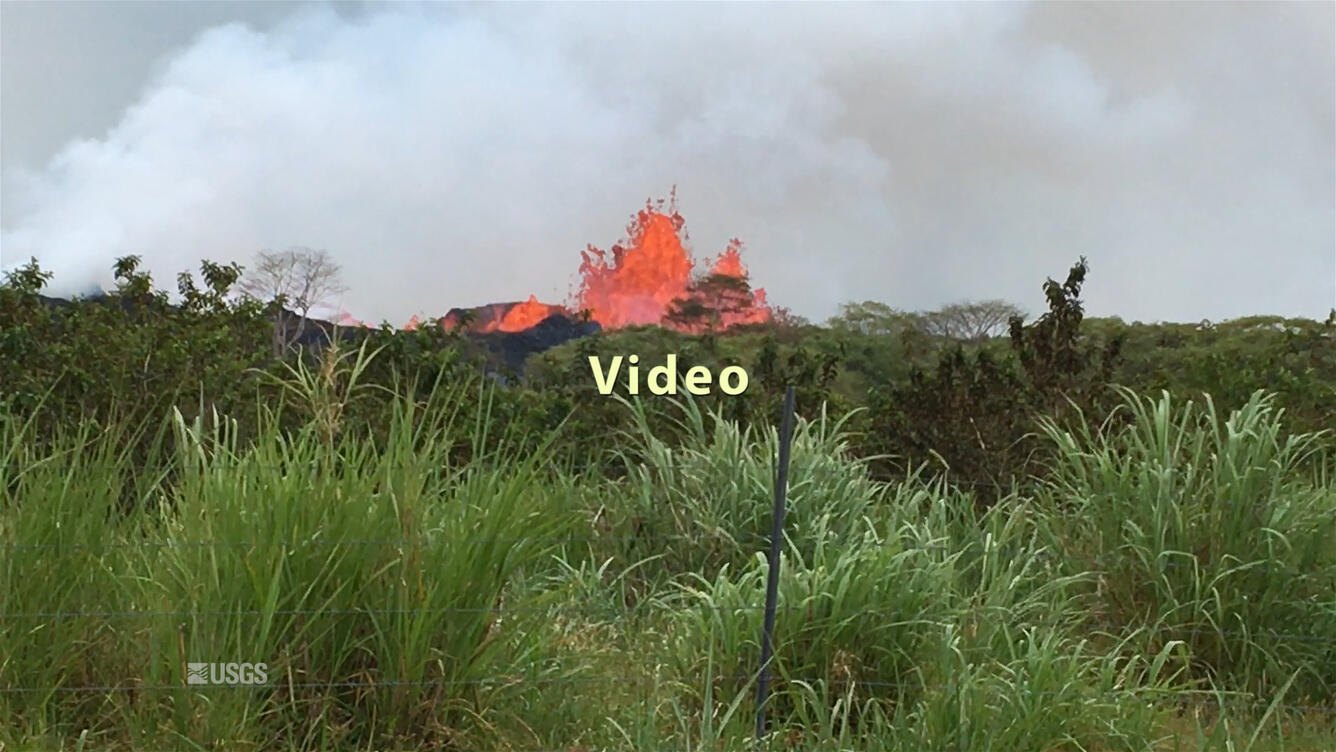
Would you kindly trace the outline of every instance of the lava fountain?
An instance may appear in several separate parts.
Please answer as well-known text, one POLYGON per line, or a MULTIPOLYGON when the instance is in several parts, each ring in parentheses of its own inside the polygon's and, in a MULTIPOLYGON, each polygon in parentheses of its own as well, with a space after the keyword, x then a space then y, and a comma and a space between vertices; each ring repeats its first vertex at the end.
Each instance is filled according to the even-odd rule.
POLYGON ((696 265, 688 252, 684 218, 676 210, 675 193, 666 209, 662 200, 655 205, 647 200, 645 208, 632 217, 624 240, 605 252, 591 245, 582 254, 579 290, 569 308, 587 313, 606 330, 638 325, 657 325, 688 332, 770 321, 771 315, 763 290, 750 290, 746 268, 741 261, 742 241, 733 239, 702 278, 694 277, 696 265))
MULTIPOLYGON (((641 325, 657 325, 691 334, 772 320, 772 313, 762 289, 751 290, 747 270, 741 259, 742 241, 734 238, 703 274, 699 275, 689 250, 684 218, 676 210, 675 189, 669 201, 646 202, 645 208, 632 216, 624 239, 606 252, 590 244, 581 254, 579 288, 565 305, 544 303, 532 295, 524 302, 496 303, 465 310, 453 309, 440 322, 446 330, 464 329, 475 332, 518 332, 528 330, 551 316, 564 315, 573 318, 581 311, 606 330, 641 325)), ((421 324, 416 316, 404 329, 414 329, 421 324)))

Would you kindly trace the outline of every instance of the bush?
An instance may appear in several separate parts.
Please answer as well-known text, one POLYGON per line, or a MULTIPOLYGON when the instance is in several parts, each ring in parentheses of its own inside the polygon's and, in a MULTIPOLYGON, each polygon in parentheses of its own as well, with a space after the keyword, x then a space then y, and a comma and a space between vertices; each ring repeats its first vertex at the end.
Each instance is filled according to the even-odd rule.
POLYGON ((1167 392, 1154 400, 1120 389, 1130 421, 1109 420, 1098 427, 1083 419, 1074 430, 1061 430, 1052 420, 1043 421, 1043 434, 1058 450, 1044 497, 1063 521, 1062 546, 1073 569, 1096 572, 1099 584, 1092 596, 1093 609, 1104 624, 1116 629, 1144 627, 1151 648, 1178 639, 1190 646, 1196 674, 1229 686, 1268 696, 1297 671, 1296 693, 1325 697, 1336 684, 1336 498, 1331 485, 1315 485, 1305 469, 1319 447, 1320 434, 1285 435, 1273 396, 1255 393, 1245 406, 1222 417, 1208 395, 1202 403, 1177 404, 1167 392))
MULTIPOLYGON (((652 566, 641 570, 671 577, 686 573, 713 575, 725 566, 739 567, 769 545, 778 431, 772 427, 749 427, 723 417, 719 412, 702 413, 697 402, 689 400, 676 403, 681 414, 674 431, 654 430, 644 402, 626 402, 634 429, 625 433, 618 456, 625 467, 625 480, 616 486, 620 501, 594 512, 608 529, 631 539, 613 552, 622 562, 655 556, 652 566)), ((795 423, 787 499, 786 532, 802 556, 809 556, 825 539, 860 534, 865 516, 877 516, 886 487, 869 478, 865 461, 850 457, 850 437, 844 430, 845 419, 835 420, 823 414, 816 420, 798 419, 795 423)))

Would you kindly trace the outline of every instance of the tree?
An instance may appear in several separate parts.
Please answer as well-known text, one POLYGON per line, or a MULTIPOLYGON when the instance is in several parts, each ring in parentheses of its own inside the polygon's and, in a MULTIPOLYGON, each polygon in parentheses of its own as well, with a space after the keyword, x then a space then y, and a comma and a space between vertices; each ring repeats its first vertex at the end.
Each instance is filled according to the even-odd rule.
POLYGON ((1083 255, 1062 284, 1048 278, 1043 287, 1049 310, 1027 326, 1018 315, 1009 324, 1012 349, 1018 357, 1027 379, 1040 399, 1041 407, 1054 417, 1064 414, 1072 402, 1089 414, 1105 409, 1117 398, 1106 389, 1123 357, 1125 333, 1117 333, 1102 342, 1083 337, 1084 305, 1079 296, 1090 266, 1083 255))
POLYGON ((828 320, 827 325, 834 330, 873 336, 891 336, 898 335, 908 329, 919 329, 919 315, 898 310, 884 303, 873 301, 853 302, 840 305, 840 313, 828 320))
POLYGON ((274 353, 281 356, 292 342, 300 338, 304 331, 311 310, 318 306, 331 304, 334 296, 347 290, 340 280, 341 268, 326 251, 300 247, 294 247, 282 252, 262 251, 257 254, 254 269, 246 272, 238 286, 242 293, 261 302, 276 304, 274 312, 274 353), (295 332, 289 332, 284 311, 288 305, 299 315, 295 332))
POLYGON ((686 296, 673 301, 663 318, 665 324, 691 332, 697 332, 707 330, 718 317, 718 312, 708 308, 698 297, 686 296))
POLYGON ((1025 313, 1015 306, 1005 301, 995 299, 975 302, 969 301, 948 305, 935 312, 920 314, 917 321, 925 333, 946 338, 977 341, 1006 332, 1013 317, 1025 318, 1025 313))
MULTIPOLYGON (((1010 352, 1000 356, 984 346, 969 349, 959 340, 941 352, 935 369, 913 368, 906 383, 893 383, 875 393, 871 400, 874 435, 880 437, 879 454, 899 457, 904 467, 942 461, 960 483, 974 487, 987 504, 1006 494, 1014 482, 1025 482, 1041 471, 1048 459, 1032 430, 1036 412, 1061 421, 1075 411, 1101 418, 1108 414, 1107 387, 1121 358, 1122 340, 1118 335, 1105 342, 1082 338, 1083 304, 1079 296, 1089 267, 1084 256, 1070 270, 1063 284, 1050 278, 1042 285, 1049 310, 1029 324, 1017 313, 1008 322, 1010 352)), ((944 336, 960 336, 970 330, 950 329, 944 336)), ((1006 309, 993 300, 980 307, 1006 309)))
POLYGON ((702 278, 689 287, 686 296, 674 300, 663 318, 667 322, 694 332, 713 332, 726 328, 729 318, 746 310, 752 303, 751 289, 745 278, 714 272, 702 278))
POLYGON ((808 318, 793 312, 790 308, 782 306, 775 306, 771 308, 771 320, 776 327, 782 330, 795 330, 810 326, 812 322, 808 318))

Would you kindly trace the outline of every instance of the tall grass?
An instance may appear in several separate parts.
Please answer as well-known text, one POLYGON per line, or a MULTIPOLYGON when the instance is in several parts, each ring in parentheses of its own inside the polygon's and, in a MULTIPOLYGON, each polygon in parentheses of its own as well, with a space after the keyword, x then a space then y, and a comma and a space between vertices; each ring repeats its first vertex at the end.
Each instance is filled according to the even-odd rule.
MULTIPOLYGON (((792 544, 782 564, 775 664, 777 678, 772 713, 805 736, 815 729, 879 749, 1042 749, 1065 740, 1101 748, 1143 749, 1153 738, 1155 714, 1145 700, 1170 696, 1181 662, 1177 644, 1168 646, 1146 661, 1129 641, 1077 639, 1084 612, 1079 596, 1080 576, 1062 576, 1018 504, 996 505, 975 530, 962 529, 951 506, 971 504, 967 494, 926 495, 922 487, 901 489, 887 500, 899 522, 885 535, 869 525, 861 535, 819 536, 811 556, 801 556, 792 544)), ((723 669, 709 688, 713 693, 735 694, 753 678, 758 661, 766 570, 765 557, 760 554, 737 575, 723 569, 715 578, 696 577, 671 604, 674 666, 680 685, 707 675, 703 655, 723 669)))
MULTIPOLYGON (((674 441, 649 427, 645 404, 628 404, 639 429, 622 442, 625 476, 612 480, 554 470, 548 448, 562 436, 493 436, 488 401, 472 386, 437 384, 422 402, 398 398, 388 432, 369 438, 347 429, 365 350, 293 374, 285 386, 302 421, 274 409, 246 436, 225 414, 166 415, 149 467, 124 453, 129 426, 73 426, 39 445, 27 425, 6 416, 0 426, 0 747, 131 749, 751 750, 776 435, 680 404, 674 441), (182 680, 182 663, 265 662, 270 680, 261 686, 193 686, 182 680)), ((1302 470, 1321 436, 1284 436, 1279 415, 1261 395, 1233 414, 1126 394, 1128 421, 1040 428, 1062 453, 1039 497, 1010 496, 980 514, 969 495, 939 480, 878 484, 848 452, 844 423, 824 416, 796 427, 766 749, 905 751, 1331 749, 1330 718, 1303 719, 1285 705, 1330 705, 1336 662, 1336 498, 1327 479, 1302 470), (1312 726, 1309 746, 1280 743, 1302 723, 1312 726)))
MULTIPOLYGON (((670 403, 678 414, 674 442, 652 430, 644 401, 627 402, 635 429, 624 437, 618 454, 627 468, 627 481, 616 486, 620 498, 595 512, 612 529, 633 533, 633 539, 615 553, 629 562, 653 555, 657 561, 645 570, 646 577, 658 573, 660 582, 681 572, 711 575, 730 565, 735 572, 768 544, 778 433, 774 427, 743 426, 712 411, 707 413, 690 397, 670 403)), ((847 418, 833 419, 823 412, 816 420, 798 419, 794 427, 785 530, 804 555, 811 554, 818 542, 832 536, 860 535, 868 518, 880 518, 887 487, 869 479, 865 460, 851 458, 847 418)))
POLYGON ((1294 695, 1327 698, 1336 684, 1336 486, 1315 484, 1303 470, 1321 444, 1321 434, 1287 435, 1272 397, 1257 392, 1239 409, 1221 416, 1208 395, 1202 403, 1176 404, 1167 393, 1155 399, 1124 391, 1122 408, 1131 418, 1095 426, 1083 419, 1070 431, 1044 420, 1041 432, 1060 449, 1045 495, 1062 528, 1064 557, 1073 571, 1093 572, 1096 585, 1090 603, 1100 622, 1111 629, 1144 628, 1151 646, 1178 639, 1189 645, 1197 674, 1224 686, 1269 697, 1298 670, 1294 695))
POLYGON ((0 446, 20 469, 0 515, 6 550, 0 628, 5 686, 40 690, 0 694, 0 725, 25 737, 127 728, 139 744, 170 737, 261 748, 362 744, 377 738, 452 738, 463 729, 486 729, 497 697, 527 689, 513 677, 542 677, 553 669, 532 664, 543 631, 517 617, 500 629, 494 612, 520 569, 542 566, 576 518, 568 513, 568 487, 544 473, 541 455, 497 457, 452 469, 446 456, 459 427, 401 404, 388 446, 376 452, 363 440, 339 437, 321 420, 289 436, 271 431, 242 446, 235 423, 215 414, 210 421, 172 416, 176 453, 158 503, 125 514, 118 508, 119 482, 130 470, 114 452, 115 438, 71 434, 50 457, 23 457, 24 438, 12 428, 0 446), (263 688, 183 688, 182 662, 267 662, 271 682, 263 688), (114 688, 109 692, 76 691, 88 686, 114 688))
POLYGON ((28 425, 11 419, 0 424, 0 487, 5 493, 0 508, 0 539, 6 547, 0 559, 0 671, 4 688, 29 688, 28 692, 0 694, 0 727, 38 735, 62 726, 66 720, 96 731, 115 725, 115 711, 123 697, 64 695, 50 688, 64 684, 99 685, 108 673, 121 678, 141 670, 126 653, 124 630, 97 618, 80 622, 57 615, 69 612, 112 612, 124 609, 133 581, 125 576, 126 542, 134 539, 134 526, 122 513, 120 500, 130 473, 117 449, 118 429, 96 434, 89 424, 60 432, 39 455, 28 425))

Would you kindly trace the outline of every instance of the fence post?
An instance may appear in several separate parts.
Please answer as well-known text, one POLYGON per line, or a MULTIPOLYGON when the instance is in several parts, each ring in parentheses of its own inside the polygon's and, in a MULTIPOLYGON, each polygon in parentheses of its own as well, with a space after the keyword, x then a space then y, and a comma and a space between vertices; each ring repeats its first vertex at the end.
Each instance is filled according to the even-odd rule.
POLYGON ((777 605, 780 553, 783 543, 783 522, 785 514, 786 488, 794 419, 795 399, 795 387, 787 386, 785 393, 779 439, 779 453, 775 479, 766 599, 763 628, 761 665, 757 688, 756 737, 758 741, 763 738, 765 729, 765 711, 773 652, 773 636, 777 605))

